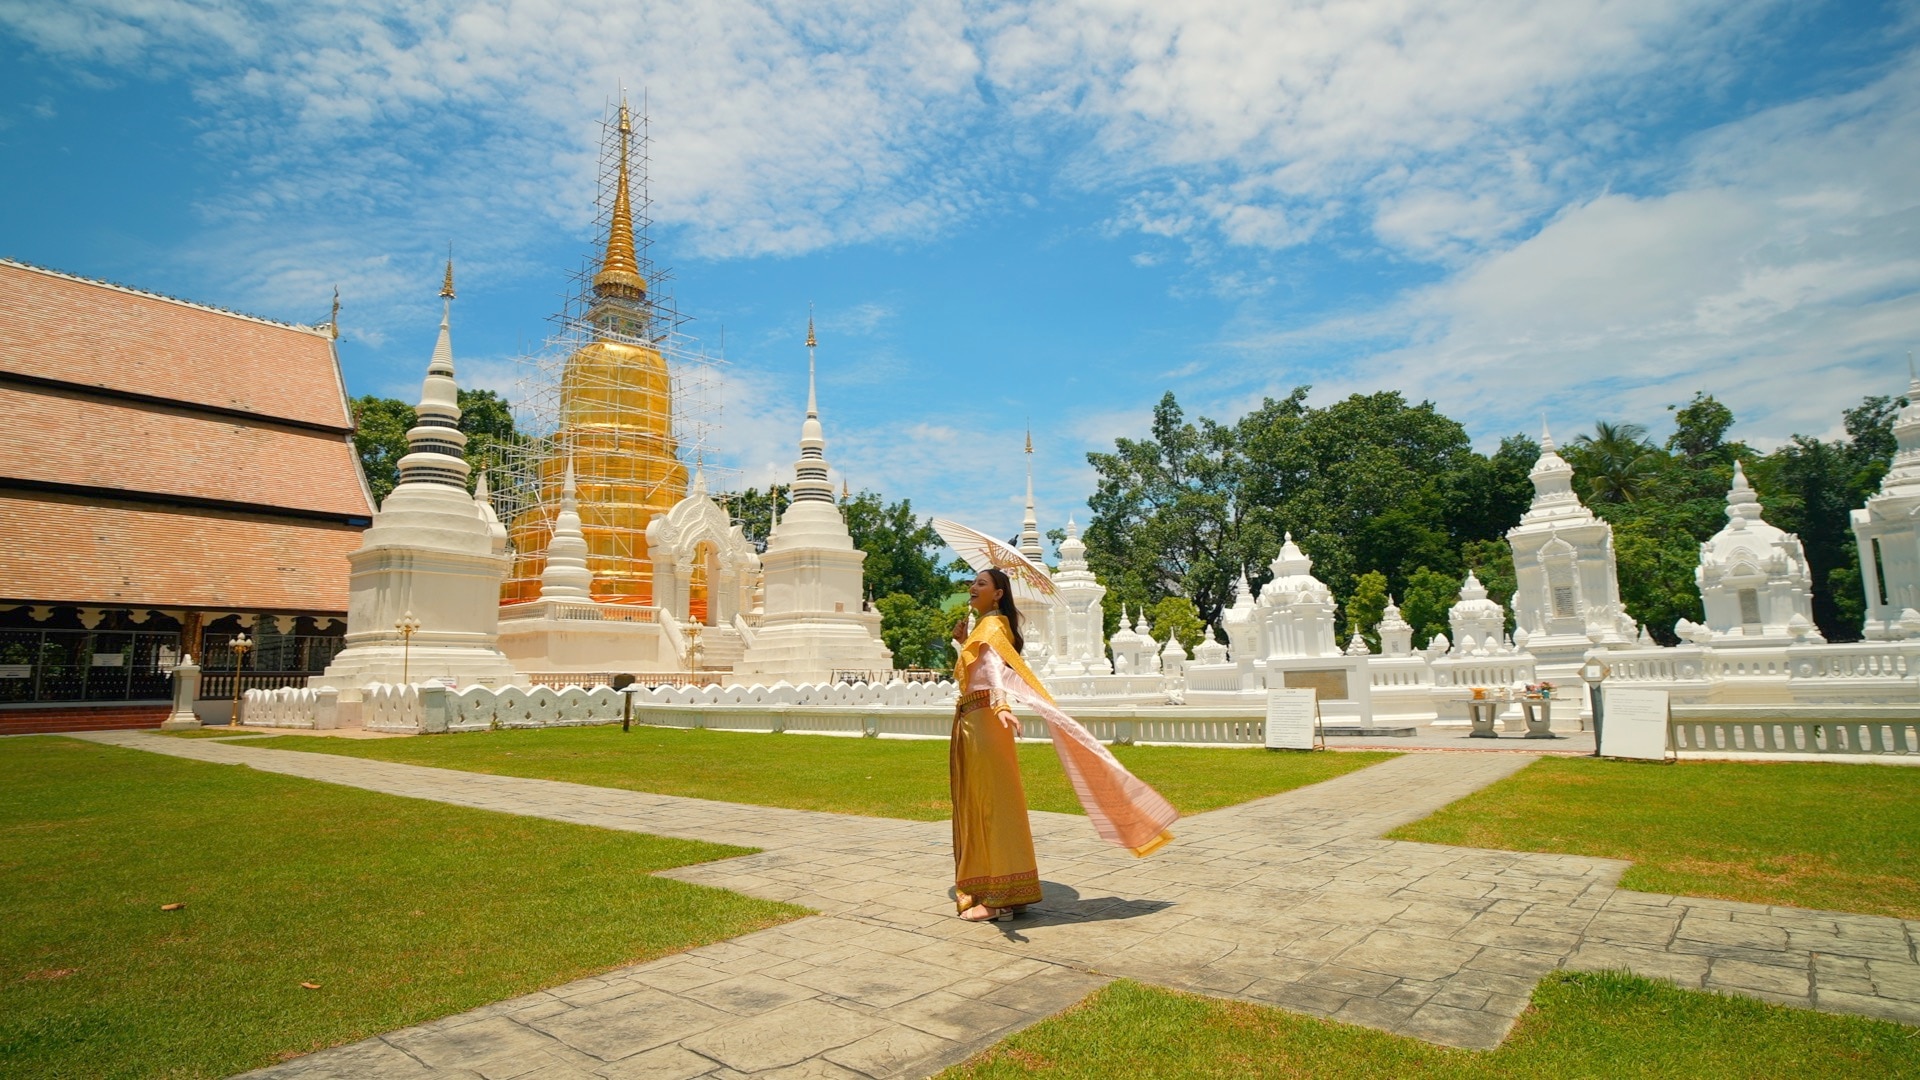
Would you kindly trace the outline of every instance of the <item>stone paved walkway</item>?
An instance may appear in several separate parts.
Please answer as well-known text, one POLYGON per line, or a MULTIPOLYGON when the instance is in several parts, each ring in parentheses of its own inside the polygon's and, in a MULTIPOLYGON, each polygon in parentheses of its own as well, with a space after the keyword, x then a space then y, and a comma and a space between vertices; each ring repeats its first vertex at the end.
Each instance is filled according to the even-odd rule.
POLYGON ((1318 785, 1183 820, 1173 846, 1141 861, 1097 840, 1083 818, 1035 812, 1033 826, 1048 898, 1019 921, 974 926, 951 917, 949 826, 764 808, 136 733, 97 733, 95 740, 420 798, 606 827, 761 847, 761 854, 671 871, 668 876, 815 908, 821 915, 296 1060, 252 1075, 280 1080, 329 1078, 802 1077, 923 1077, 1073 1003, 1113 976, 1286 1007, 1456 1046, 1490 1048, 1503 1039, 1541 976, 1557 968, 1622 968, 1685 985, 1920 1025, 1920 923, 1617 890, 1621 861, 1442 847, 1377 838, 1530 763, 1528 754, 1411 754, 1318 785))

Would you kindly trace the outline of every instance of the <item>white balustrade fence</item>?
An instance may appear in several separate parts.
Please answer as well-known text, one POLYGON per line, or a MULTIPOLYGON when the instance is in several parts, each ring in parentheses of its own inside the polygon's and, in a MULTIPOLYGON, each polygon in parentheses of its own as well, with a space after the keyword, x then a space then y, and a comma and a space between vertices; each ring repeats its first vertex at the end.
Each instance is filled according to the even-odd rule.
POLYGON ((1678 717, 1671 722, 1670 745, 1676 752, 1749 756, 1784 754, 1831 754, 1835 755, 1888 754, 1920 754, 1920 719, 1824 721, 1808 720, 1704 720, 1678 717))

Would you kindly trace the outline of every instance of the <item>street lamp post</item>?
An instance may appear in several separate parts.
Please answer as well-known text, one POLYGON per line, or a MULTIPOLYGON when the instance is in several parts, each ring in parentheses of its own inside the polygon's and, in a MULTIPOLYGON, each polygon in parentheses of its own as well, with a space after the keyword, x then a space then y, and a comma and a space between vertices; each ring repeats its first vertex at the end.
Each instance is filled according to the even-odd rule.
POLYGON ((622 673, 614 676, 611 685, 614 690, 621 693, 623 698, 623 711, 622 728, 623 732, 630 732, 633 687, 637 679, 632 674, 622 673))
POLYGON ((241 689, 241 669, 245 654, 254 647, 254 642, 243 632, 230 640, 229 645, 234 655, 233 676, 234 683, 232 705, 230 716, 230 727, 238 727, 239 703, 241 689))
POLYGON ((395 629, 403 636, 403 685, 410 685, 410 638, 421 629, 422 623, 408 610, 395 624, 395 629))

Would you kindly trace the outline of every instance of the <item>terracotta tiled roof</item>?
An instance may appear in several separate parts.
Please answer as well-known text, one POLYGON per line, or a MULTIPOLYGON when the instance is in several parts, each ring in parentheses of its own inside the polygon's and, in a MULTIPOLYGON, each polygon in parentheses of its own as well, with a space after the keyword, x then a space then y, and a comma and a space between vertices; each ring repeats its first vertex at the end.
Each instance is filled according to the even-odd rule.
POLYGON ((47 604, 146 607, 191 607, 341 615, 347 610, 349 571, 346 556, 361 544, 361 531, 353 527, 207 510, 177 510, 56 495, 0 491, 0 590, 7 599, 47 604))
POLYGON ((193 497, 370 518, 373 509, 358 474, 354 449, 345 434, 259 424, 243 420, 97 398, 90 395, 0 383, 0 476, 58 484, 193 497))
POLYGON ((325 333, 0 260, 0 370, 343 429, 352 427, 339 369, 325 333))

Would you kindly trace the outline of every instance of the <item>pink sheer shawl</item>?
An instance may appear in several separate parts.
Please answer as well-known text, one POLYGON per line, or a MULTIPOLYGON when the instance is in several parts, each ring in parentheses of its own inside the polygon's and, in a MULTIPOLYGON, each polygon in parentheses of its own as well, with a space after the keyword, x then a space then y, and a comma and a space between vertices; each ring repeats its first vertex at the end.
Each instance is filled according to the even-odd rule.
POLYGON ((1003 618, 991 615, 978 625, 961 651, 968 691, 985 691, 1027 707, 1047 721, 1053 747, 1082 805, 1100 837, 1144 857, 1173 838, 1167 830, 1180 814, 1162 795, 1129 772, 1089 731, 1059 708, 1015 652, 1011 664, 1003 653, 1012 653, 1003 618))

